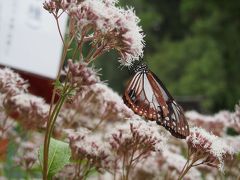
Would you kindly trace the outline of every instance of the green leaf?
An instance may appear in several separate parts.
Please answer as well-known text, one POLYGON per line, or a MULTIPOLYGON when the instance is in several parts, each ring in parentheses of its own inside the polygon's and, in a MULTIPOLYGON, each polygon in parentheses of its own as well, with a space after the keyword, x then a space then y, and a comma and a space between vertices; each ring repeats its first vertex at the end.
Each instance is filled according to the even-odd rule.
POLYGON ((76 90, 74 89, 72 90, 69 92, 68 91, 68 96, 71 97, 76 95, 76 90))
MULTIPOLYGON (((51 138, 49 149, 48 166, 48 178, 50 179, 60 170, 67 164, 70 163, 71 152, 68 144, 64 142, 51 138)), ((39 159, 42 166, 43 163, 43 146, 41 146, 39 150, 39 159)))
POLYGON ((58 80, 57 80, 53 83, 55 87, 56 88, 61 90, 63 87, 62 83, 58 80))

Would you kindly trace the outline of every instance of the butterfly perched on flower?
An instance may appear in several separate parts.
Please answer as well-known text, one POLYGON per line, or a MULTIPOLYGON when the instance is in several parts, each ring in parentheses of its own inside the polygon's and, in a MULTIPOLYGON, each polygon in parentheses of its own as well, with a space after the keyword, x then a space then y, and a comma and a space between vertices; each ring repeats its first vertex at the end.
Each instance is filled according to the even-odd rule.
POLYGON ((137 114, 144 117, 146 119, 156 121, 157 124, 161 125, 167 129, 172 135, 178 138, 185 139, 189 134, 189 127, 181 107, 173 98, 165 87, 160 79, 148 68, 146 64, 139 64, 134 70, 135 74, 128 84, 124 93, 123 98, 125 104, 130 108, 137 114))

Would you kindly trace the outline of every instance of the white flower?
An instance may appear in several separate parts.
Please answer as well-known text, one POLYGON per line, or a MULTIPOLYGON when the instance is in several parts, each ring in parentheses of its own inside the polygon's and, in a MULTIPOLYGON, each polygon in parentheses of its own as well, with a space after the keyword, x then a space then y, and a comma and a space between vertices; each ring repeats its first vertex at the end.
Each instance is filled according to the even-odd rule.
POLYGON ((221 171, 223 171, 224 161, 224 159, 228 157, 228 156, 232 156, 234 153, 233 148, 228 145, 227 145, 223 139, 214 135, 209 133, 203 129, 195 127, 190 129, 190 134, 187 138, 187 142, 190 150, 193 155, 194 153, 203 159, 205 158, 204 163, 208 165, 208 164, 214 166, 218 166, 221 171), (203 157, 200 156, 201 153, 203 157))

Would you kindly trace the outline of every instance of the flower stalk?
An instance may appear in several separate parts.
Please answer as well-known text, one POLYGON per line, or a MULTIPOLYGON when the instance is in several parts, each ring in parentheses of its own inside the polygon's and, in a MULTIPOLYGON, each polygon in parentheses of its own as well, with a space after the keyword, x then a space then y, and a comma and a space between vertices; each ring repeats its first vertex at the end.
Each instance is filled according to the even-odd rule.
POLYGON ((43 171, 43 179, 47 179, 48 175, 48 160, 49 150, 50 140, 54 126, 55 123, 58 115, 68 95, 69 89, 70 91, 69 87, 66 87, 66 89, 63 93, 59 99, 52 112, 48 122, 47 123, 47 127, 45 136, 44 145, 44 154, 43 171))
MULTIPOLYGON (((48 176, 48 160, 49 150, 50 140, 54 126, 54 124, 56 120, 61 108, 65 101, 69 91, 71 88, 66 85, 66 82, 64 88, 64 89, 57 103, 54 108, 53 110, 53 108, 56 95, 56 90, 57 90, 55 86, 54 87, 52 96, 51 101, 49 113, 49 118, 47 122, 47 124, 44 142, 44 146, 43 173, 43 179, 46 180, 48 176)), ((73 39, 74 38, 69 37, 66 41, 66 42, 63 41, 64 46, 63 53, 61 59, 57 77, 56 81, 59 81, 60 76, 68 50, 69 47, 73 39)), ((56 20, 58 29, 59 32, 62 40, 63 40, 61 31, 59 25, 59 16, 54 16, 56 20)), ((71 31, 70 28, 69 31, 71 31)))

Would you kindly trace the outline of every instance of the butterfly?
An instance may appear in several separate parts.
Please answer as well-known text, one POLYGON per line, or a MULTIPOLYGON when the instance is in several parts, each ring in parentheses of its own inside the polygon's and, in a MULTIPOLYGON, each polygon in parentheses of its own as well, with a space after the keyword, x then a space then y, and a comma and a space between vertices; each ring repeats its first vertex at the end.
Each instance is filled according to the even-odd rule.
POLYGON ((189 127, 186 119, 184 115, 184 112, 180 105, 176 102, 165 87, 162 82, 147 66, 147 65, 142 63, 134 69, 135 73, 133 77, 129 82, 126 88, 123 96, 123 100, 126 105, 130 108, 137 114, 144 117, 146 119, 154 121, 158 124, 166 128, 174 137, 184 139, 189 135, 189 127))

